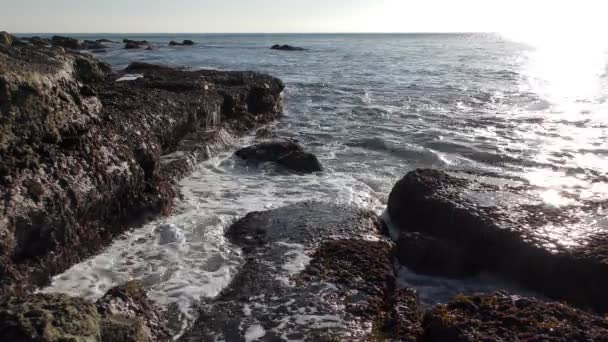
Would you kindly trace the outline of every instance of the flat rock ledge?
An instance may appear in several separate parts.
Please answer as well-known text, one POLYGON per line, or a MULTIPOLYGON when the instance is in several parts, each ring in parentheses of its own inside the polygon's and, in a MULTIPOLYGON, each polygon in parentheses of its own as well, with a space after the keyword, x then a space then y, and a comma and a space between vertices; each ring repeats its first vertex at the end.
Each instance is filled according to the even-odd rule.
POLYGON ((455 277, 474 275, 481 272, 490 272, 515 281, 546 297, 563 300, 585 309, 591 309, 601 313, 608 312, 608 238, 605 230, 597 226, 595 216, 605 215, 606 203, 589 202, 576 206, 556 208, 546 206, 532 196, 533 191, 521 184, 496 185, 462 174, 448 173, 436 170, 421 169, 410 172, 396 184, 389 198, 388 211, 392 223, 400 233, 398 255, 401 263, 418 272, 455 277))
POLYGON ((129 226, 150 214, 169 213, 175 196, 173 182, 192 169, 195 162, 210 156, 214 150, 229 145, 233 137, 277 119, 282 110, 281 93, 284 87, 282 81, 270 76, 252 72, 190 71, 138 63, 121 72, 113 73, 110 66, 89 56, 56 48, 0 45, 0 297, 29 290, 46 283, 50 277, 98 251, 129 226))
POLYGON ((392 253, 393 243, 381 234, 381 221, 375 214, 362 210, 328 203, 306 202, 264 212, 250 213, 227 230, 228 238, 243 248, 246 262, 232 282, 217 298, 204 302, 198 322, 181 341, 282 341, 293 340, 316 341, 361 341, 384 337, 404 341, 415 341, 421 333, 422 312, 417 303, 415 292, 405 290, 396 295, 392 253))

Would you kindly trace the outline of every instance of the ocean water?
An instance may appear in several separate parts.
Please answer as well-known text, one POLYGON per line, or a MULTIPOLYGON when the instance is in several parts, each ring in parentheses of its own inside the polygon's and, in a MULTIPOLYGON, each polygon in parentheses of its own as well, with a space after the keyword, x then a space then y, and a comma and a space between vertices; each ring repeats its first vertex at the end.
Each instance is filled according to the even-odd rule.
MULTIPOLYGON (((318 156, 327 169, 322 175, 287 175, 269 165, 251 169, 233 157, 234 149, 253 142, 251 135, 234 142, 234 148, 200 164, 195 172, 178 185, 183 195, 175 215, 157 220, 126 234, 100 254, 57 276, 46 291, 71 293, 94 299, 111 287, 129 279, 144 279, 154 299, 164 305, 176 304, 183 311, 185 325, 196 316, 193 306, 203 297, 213 297, 227 285, 241 261, 240 251, 224 239, 223 231, 231 222, 252 210, 262 210, 310 199, 350 204, 382 212, 393 184, 408 171, 418 167, 476 171, 495 181, 519 180, 536 186, 535 194, 549 206, 581 205, 590 201, 605 200, 608 194, 608 62, 607 45, 577 37, 569 41, 553 39, 533 44, 494 34, 321 35, 76 35, 81 38, 144 39, 158 44, 154 51, 120 49, 122 44, 110 45, 109 51, 97 55, 118 70, 135 61, 199 68, 262 71, 285 80, 286 116, 271 127, 279 135, 296 139, 318 156), (271 51, 272 44, 291 44, 309 49, 301 52, 271 51), (191 47, 168 47, 169 40, 193 39, 198 44, 191 47)), ((442 301, 455 293, 511 287, 491 276, 460 281, 419 276, 402 269, 402 282, 417 288, 424 303, 442 301)), ((608 223, 600 217, 592 223, 605 230, 608 223)))

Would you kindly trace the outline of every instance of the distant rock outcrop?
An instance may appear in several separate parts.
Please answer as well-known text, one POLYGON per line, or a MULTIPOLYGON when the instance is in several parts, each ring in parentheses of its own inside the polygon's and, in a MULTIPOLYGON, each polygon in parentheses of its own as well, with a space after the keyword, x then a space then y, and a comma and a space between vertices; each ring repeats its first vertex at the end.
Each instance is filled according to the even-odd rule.
POLYGON ((170 41, 169 45, 172 46, 187 46, 196 45, 194 44, 196 43, 191 40, 183 40, 182 43, 179 43, 175 41, 170 41))
POLYGON ((276 44, 272 46, 271 49, 275 50, 288 51, 302 51, 306 50, 306 49, 289 45, 282 45, 276 44))

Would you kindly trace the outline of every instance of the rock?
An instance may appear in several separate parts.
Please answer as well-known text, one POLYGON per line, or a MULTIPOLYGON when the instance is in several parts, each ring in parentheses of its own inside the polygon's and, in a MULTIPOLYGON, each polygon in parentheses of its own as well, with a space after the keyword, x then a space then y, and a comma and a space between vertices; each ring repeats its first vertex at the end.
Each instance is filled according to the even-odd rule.
POLYGON ((0 31, 0 44, 2 45, 11 46, 15 37, 5 31, 0 31))
POLYGON ((224 148, 229 137, 237 136, 276 119, 282 110, 281 95, 284 85, 277 78, 253 72, 192 71, 178 70, 165 67, 138 69, 142 77, 133 81, 115 82, 123 73, 112 73, 110 66, 89 55, 31 46, 13 48, 0 45, 0 109, 0 154, 2 158, 0 171, 0 298, 22 288, 26 291, 46 283, 49 277, 62 271, 103 248, 132 224, 145 216, 170 213, 174 196, 173 183, 191 169, 197 160, 208 158, 211 150, 224 148), (162 156, 178 152, 169 162, 162 156))
POLYGON ((422 340, 431 342, 436 341, 605 341, 608 336, 608 320, 572 308, 560 303, 546 302, 536 299, 496 293, 496 294, 469 296, 458 296, 446 305, 439 305, 432 309, 424 318, 424 335, 422 340))
POLYGON ((289 140, 277 140, 260 143, 256 145, 244 148, 236 152, 237 156, 245 160, 256 163, 263 162, 275 162, 290 170, 303 173, 312 173, 322 171, 322 167, 316 156, 310 153, 306 153, 301 146, 294 142, 289 140))
POLYGON ((44 342, 79 341, 101 341, 100 317, 94 305, 82 299, 74 298, 59 294, 36 294, 23 297, 13 297, 7 302, 0 305, 0 340, 4 341, 19 342, 39 341, 44 342))
POLYGON ((174 41, 170 41, 169 45, 172 46, 188 46, 195 45, 195 43, 193 41, 189 40, 185 40, 181 43, 179 43, 174 41))
POLYGON ((587 225, 579 218, 587 216, 592 223, 594 215, 602 215, 603 206, 591 203, 578 207, 551 208, 545 206, 531 195, 532 191, 524 185, 493 185, 463 174, 459 177, 438 170, 417 170, 409 173, 395 185, 389 199, 388 210, 392 223, 403 232, 418 232, 435 238, 421 242, 439 250, 439 254, 429 256, 427 248, 415 248, 401 255, 401 259, 406 262, 421 263, 427 270, 443 272, 452 267, 460 273, 473 274, 485 271, 516 281, 546 296, 567 301, 572 304, 602 312, 608 311, 608 293, 603 289, 608 288, 608 238, 593 224, 587 225))
POLYGON ((182 341, 206 341, 219 340, 234 341, 259 339, 268 340, 304 340, 308 341, 371 340, 381 337, 396 338, 395 334, 398 330, 402 339, 414 341, 420 333, 420 311, 414 291, 402 296, 402 304, 398 310, 391 306, 397 300, 392 300, 395 289, 392 250, 393 244, 381 235, 381 219, 374 214, 364 210, 327 203, 307 202, 268 211, 251 213, 232 225, 226 234, 231 241, 243 248, 245 264, 230 284, 217 298, 206 300, 203 304, 199 319, 190 333, 183 336, 182 341), (401 330, 393 329, 397 325, 402 326, 401 330))
POLYGON ((79 40, 74 38, 62 36, 53 36, 51 39, 51 45, 70 49, 77 50, 85 49, 85 44, 79 40))
POLYGON ((144 40, 145 41, 138 41, 126 39, 122 41, 125 43, 125 49, 131 49, 148 48, 151 46, 150 43, 144 40))
POLYGON ((101 320, 101 341, 106 342, 147 342, 151 341, 147 335, 143 323, 138 319, 131 319, 119 316, 110 316, 101 320))
POLYGON ((89 50, 94 50, 107 49, 107 47, 101 43, 97 42, 98 41, 85 40, 83 43, 83 48, 89 50))
POLYGON ((32 45, 37 46, 47 47, 51 45, 51 40, 44 38, 44 39, 40 37, 36 36, 24 40, 28 40, 32 45))
POLYGON ((98 312, 104 317, 106 317, 104 328, 112 330, 103 333, 111 336, 115 339, 108 339, 108 341, 123 341, 117 338, 123 336, 133 336, 129 341, 166 341, 170 340, 171 334, 166 330, 167 320, 163 311, 148 298, 144 287, 142 281, 131 281, 123 285, 116 287, 107 292, 103 297, 96 302, 98 312))
POLYGON ((97 39, 96 42, 99 43, 116 43, 115 41, 108 39, 102 38, 104 39, 97 39))
POLYGON ((402 232, 397 244, 397 257, 400 263, 415 272, 425 274, 436 276, 453 277, 463 277, 476 274, 479 270, 476 266, 476 260, 467 260, 468 254, 462 245, 449 243, 449 241, 418 233, 402 232))
POLYGON ((306 49, 289 45, 282 45, 276 44, 272 46, 271 49, 275 50, 288 51, 302 51, 306 50, 306 49))

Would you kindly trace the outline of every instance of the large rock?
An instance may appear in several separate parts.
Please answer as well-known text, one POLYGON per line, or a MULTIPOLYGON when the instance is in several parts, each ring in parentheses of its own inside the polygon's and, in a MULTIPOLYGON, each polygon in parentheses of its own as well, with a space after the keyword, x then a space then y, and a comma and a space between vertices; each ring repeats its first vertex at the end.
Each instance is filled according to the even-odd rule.
POLYGON ((195 45, 195 43, 191 40, 183 40, 182 43, 179 43, 174 41, 170 41, 169 45, 172 46, 188 46, 195 45))
POLYGON ((144 214, 169 212, 174 195, 172 182, 190 170, 195 160, 207 158, 215 146, 222 147, 227 139, 273 120, 280 114, 283 83, 276 78, 252 72, 189 71, 166 68, 130 68, 143 75, 138 80, 115 82, 123 74, 113 74, 109 66, 90 56, 53 49, 30 47, 11 48, 0 45, 0 92, 0 154, 2 158, 0 165, 0 248, 0 296, 15 287, 31 287, 44 284, 50 277, 102 248, 144 214), (170 160, 161 157, 172 153, 170 160))
POLYGON ((186 341, 302 340, 313 341, 360 340, 380 340, 384 338, 415 341, 420 334, 421 314, 414 291, 403 291, 395 296, 396 288, 392 252, 393 244, 381 235, 381 223, 379 217, 368 211, 326 203, 300 203, 270 211, 251 213, 231 226, 227 232, 229 239, 244 249, 245 264, 230 284, 216 299, 205 301, 198 321, 192 331, 181 340, 186 341))
POLYGON ((125 49, 132 49, 149 48, 151 47, 150 43, 144 40, 145 41, 138 41, 134 40, 124 39, 123 41, 125 44, 125 49))
POLYGON ((608 320, 567 306, 561 303, 551 302, 546 302, 536 299, 497 293, 495 294, 468 296, 458 296, 446 305, 438 305, 425 315, 423 341, 433 342, 454 341, 570 341, 608 341, 608 320))
POLYGON ((244 148, 236 152, 237 156, 247 161, 256 163, 263 162, 275 162, 290 170, 303 173, 310 173, 322 171, 323 169, 319 161, 315 155, 305 152, 301 146, 290 140, 276 140, 265 142, 252 146, 244 148))
POLYGON ((100 317, 94 305, 82 299, 74 298, 59 294, 37 294, 31 296, 11 298, 8 302, 0 305, 0 340, 15 342, 61 342, 66 341, 95 342, 101 340, 100 317))
MULTIPOLYGON (((551 208, 545 206, 532 195, 533 191, 522 185, 492 185, 462 174, 460 178, 441 171, 431 170, 416 170, 408 174, 396 184, 389 198, 388 211, 392 222, 403 232, 419 232, 433 237, 433 241, 421 241, 430 246, 436 246, 441 255, 423 256, 430 253, 425 247, 412 250, 405 247, 400 256, 405 264, 420 263, 444 269, 449 265, 457 273, 475 274, 483 271, 494 272, 517 281, 546 296, 567 301, 586 308, 592 308, 603 312, 608 311, 608 249, 608 238, 591 218, 589 225, 585 220, 603 212, 601 204, 588 203, 580 207, 551 208)), ((405 237, 404 244, 413 243, 405 237)))

